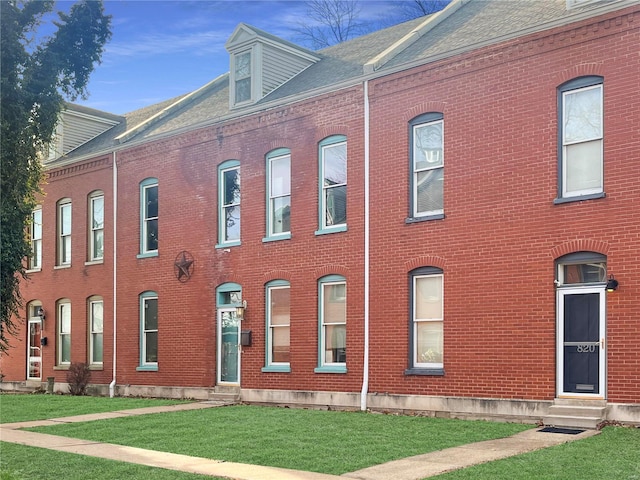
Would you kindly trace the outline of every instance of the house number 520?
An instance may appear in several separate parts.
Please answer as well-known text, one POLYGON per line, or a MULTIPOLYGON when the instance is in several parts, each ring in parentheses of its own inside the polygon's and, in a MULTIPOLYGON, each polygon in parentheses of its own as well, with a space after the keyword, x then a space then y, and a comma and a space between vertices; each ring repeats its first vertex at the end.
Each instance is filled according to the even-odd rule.
POLYGON ((577 348, 577 353, 592 353, 596 351, 596 345, 591 344, 593 345, 578 345, 577 348))

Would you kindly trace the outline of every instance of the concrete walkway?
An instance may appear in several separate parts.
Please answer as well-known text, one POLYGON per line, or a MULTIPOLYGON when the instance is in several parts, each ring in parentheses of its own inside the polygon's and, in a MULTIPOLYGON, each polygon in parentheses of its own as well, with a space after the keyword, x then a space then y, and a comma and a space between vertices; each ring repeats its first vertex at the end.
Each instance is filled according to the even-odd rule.
POLYGON ((386 463, 338 476, 278 468, 227 462, 183 455, 25 431, 21 428, 98 420, 136 415, 218 407, 219 403, 200 402, 198 403, 136 409, 53 419, 0 425, 0 440, 30 446, 186 472, 242 480, 331 480, 347 478, 365 480, 418 480, 462 468, 593 436, 600 432, 588 430, 577 435, 539 432, 536 428, 506 438, 474 443, 386 463))

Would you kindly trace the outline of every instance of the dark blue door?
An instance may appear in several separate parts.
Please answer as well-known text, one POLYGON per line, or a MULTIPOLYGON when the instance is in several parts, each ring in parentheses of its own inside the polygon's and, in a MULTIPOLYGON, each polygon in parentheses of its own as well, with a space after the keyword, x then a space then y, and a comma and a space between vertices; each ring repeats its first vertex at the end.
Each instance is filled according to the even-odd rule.
POLYGON ((600 394, 600 334, 600 292, 590 293, 564 294, 564 333, 563 356, 564 360, 563 371, 563 393, 600 394))

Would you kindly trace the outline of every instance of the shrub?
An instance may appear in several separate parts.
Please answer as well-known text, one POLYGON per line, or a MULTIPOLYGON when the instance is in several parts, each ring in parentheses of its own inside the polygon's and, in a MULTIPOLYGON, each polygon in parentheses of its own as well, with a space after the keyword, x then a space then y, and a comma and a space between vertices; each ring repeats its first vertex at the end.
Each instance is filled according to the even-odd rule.
POLYGON ((91 372, 87 363, 72 363, 67 373, 66 378, 69 388, 70 395, 84 395, 85 393, 91 377, 91 372))

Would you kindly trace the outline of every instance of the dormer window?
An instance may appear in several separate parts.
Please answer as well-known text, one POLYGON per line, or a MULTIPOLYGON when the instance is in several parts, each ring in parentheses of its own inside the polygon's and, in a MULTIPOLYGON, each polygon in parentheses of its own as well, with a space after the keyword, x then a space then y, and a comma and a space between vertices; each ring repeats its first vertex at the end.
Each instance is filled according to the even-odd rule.
POLYGON ((229 89, 230 109, 246 107, 255 104, 320 59, 316 54, 305 49, 255 28, 240 23, 224 46, 230 54, 229 89))
POLYGON ((234 72, 235 102, 237 104, 250 101, 252 97, 251 92, 251 71, 252 67, 251 62, 251 51, 245 51, 234 56, 234 72))

